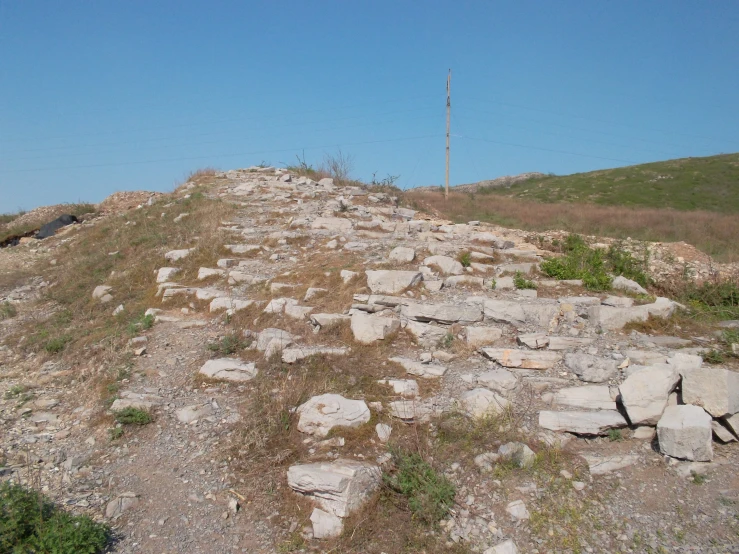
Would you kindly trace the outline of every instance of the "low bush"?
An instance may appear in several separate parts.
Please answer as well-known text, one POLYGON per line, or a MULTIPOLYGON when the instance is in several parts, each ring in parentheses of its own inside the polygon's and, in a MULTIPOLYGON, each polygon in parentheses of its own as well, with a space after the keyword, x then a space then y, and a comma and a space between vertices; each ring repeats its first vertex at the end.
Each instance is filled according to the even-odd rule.
POLYGON ((472 261, 470 252, 463 252, 459 254, 458 260, 462 266, 466 268, 471 266, 472 261))
POLYGON ((383 481, 391 490, 406 497, 409 507, 415 518, 429 525, 435 524, 447 515, 453 504, 456 492, 454 485, 442 474, 437 471, 417 453, 411 453, 398 449, 392 451, 395 469, 392 473, 383 473, 383 481))
POLYGON ((145 425, 152 421, 152 416, 147 411, 132 407, 128 407, 114 413, 116 421, 122 424, 145 425))
POLYGON ((583 281, 583 285, 588 289, 602 291, 611 289, 612 284, 612 275, 620 275, 633 280, 644 286, 649 285, 649 280, 645 270, 646 261, 637 259, 619 244, 611 245, 608 250, 591 248, 581 236, 572 234, 566 237, 562 247, 564 255, 559 257, 546 260, 540 264, 541 269, 546 275, 560 280, 579 279, 583 281))
POLYGON ((7 301, 0 303, 0 321, 14 317, 18 314, 14 305, 7 301))
POLYGON ((513 280, 515 288, 520 290, 527 289, 536 289, 537 285, 532 281, 526 279, 522 272, 517 271, 514 276, 513 280))
POLYGON ((36 491, 29 490, 19 485, 7 483, 0 484, 0 552, 11 554, 96 554, 104 551, 111 538, 111 533, 107 526, 95 522, 87 516, 75 516, 57 507, 36 491))

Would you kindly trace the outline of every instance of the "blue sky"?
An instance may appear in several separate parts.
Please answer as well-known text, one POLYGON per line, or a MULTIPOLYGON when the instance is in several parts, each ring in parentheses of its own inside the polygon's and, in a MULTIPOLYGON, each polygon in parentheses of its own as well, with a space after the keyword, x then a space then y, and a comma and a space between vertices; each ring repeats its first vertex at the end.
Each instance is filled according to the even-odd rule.
POLYGON ((0 213, 66 201, 99 201, 116 190, 170 190, 191 170, 207 165, 227 169, 266 162, 275 165, 294 163, 298 154, 314 165, 339 148, 354 158, 354 177, 397 175, 403 188, 444 182, 445 85, 447 68, 452 68, 452 185, 534 170, 564 174, 663 159, 739 151, 739 4, 735 1, 558 1, 474 2, 346 1, 336 2, 50 1, 0 1, 0 213))

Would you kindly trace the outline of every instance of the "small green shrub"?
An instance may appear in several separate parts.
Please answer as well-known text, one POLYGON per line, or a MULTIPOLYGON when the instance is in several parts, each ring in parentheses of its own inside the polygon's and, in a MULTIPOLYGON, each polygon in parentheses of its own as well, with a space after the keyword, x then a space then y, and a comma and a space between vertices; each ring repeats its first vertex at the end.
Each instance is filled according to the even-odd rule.
POLYGON ((568 235, 562 246, 563 256, 556 258, 552 258, 541 263, 541 269, 546 275, 560 280, 581 279, 586 289, 600 291, 609 290, 612 285, 612 275, 622 275, 627 278, 634 280, 645 286, 649 284, 649 279, 646 273, 646 260, 639 260, 635 258, 619 244, 611 245, 608 250, 598 249, 593 249, 579 235, 568 235))
POLYGON ((4 395, 5 399, 11 399, 19 397, 26 390, 26 386, 20 385, 15 385, 8 389, 4 395))
POLYGON ((623 440, 623 437, 622 433, 620 429, 610 429, 609 432, 608 437, 610 441, 615 442, 623 440))
POLYGON ((147 315, 141 314, 128 324, 128 331, 131 336, 135 335, 142 331, 150 329, 153 327, 156 318, 152 315, 147 315))
POLYGON ((110 429, 109 430, 111 442, 120 439, 124 434, 124 429, 121 427, 115 427, 110 429))
POLYGON ((240 350, 249 346, 249 342, 240 337, 237 333, 233 333, 224 337, 223 337, 218 341, 207 345, 208 350, 222 356, 234 354, 240 350))
POLYGON ((383 481, 390 489, 407 498, 408 505, 415 518, 429 525, 433 525, 446 516, 453 504, 456 492, 453 484, 443 475, 437 471, 417 453, 411 453, 400 450, 392 450, 396 470, 392 473, 383 473, 383 481))
POLYGON ((692 482, 697 485, 701 485, 705 483, 706 479, 705 475, 697 473, 698 472, 693 471, 692 473, 691 471, 692 477, 692 482))
POLYGON ((114 413, 116 421, 122 424, 145 425, 152 421, 152 416, 147 411, 132 407, 128 407, 114 413))
POLYGON ((526 289, 536 289, 537 285, 532 281, 526 279, 522 272, 516 271, 513 279, 514 285, 517 289, 521 290, 526 289))
POLYGON ((704 362, 711 364, 720 364, 725 363, 726 357, 723 351, 717 349, 713 349, 703 354, 703 358, 704 362))
POLYGON ((53 354, 59 353, 63 351, 71 340, 71 337, 67 335, 63 335, 58 337, 51 339, 45 343, 44 348, 48 353, 53 354))
POLYGON ((17 311, 14 305, 7 301, 3 301, 5 302, 0 303, 0 321, 14 317, 17 315, 17 311))
POLYGON ((19 485, 6 482, 0 485, 0 552, 11 554, 97 554, 103 552, 112 537, 108 527, 95 522, 87 516, 74 516, 59 508, 35 491, 29 490, 19 485))
POLYGON ((470 252, 463 252, 458 256, 458 260, 462 266, 466 268, 471 266, 472 261, 471 254, 470 252))

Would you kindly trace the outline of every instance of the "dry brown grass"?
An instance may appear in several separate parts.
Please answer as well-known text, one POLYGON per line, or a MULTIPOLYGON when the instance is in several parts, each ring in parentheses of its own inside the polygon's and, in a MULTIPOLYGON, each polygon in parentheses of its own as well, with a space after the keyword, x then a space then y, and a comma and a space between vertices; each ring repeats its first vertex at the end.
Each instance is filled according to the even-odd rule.
POLYGON ((669 209, 633 208, 587 204, 552 203, 548 204, 496 195, 477 195, 451 192, 447 202, 439 192, 410 192, 405 193, 405 201, 415 208, 458 222, 474 220, 486 221, 509 227, 537 231, 556 230, 618 238, 629 237, 642 240, 668 242, 685 241, 720 261, 729 262, 739 261, 739 220, 736 216, 703 211, 681 211, 669 209))

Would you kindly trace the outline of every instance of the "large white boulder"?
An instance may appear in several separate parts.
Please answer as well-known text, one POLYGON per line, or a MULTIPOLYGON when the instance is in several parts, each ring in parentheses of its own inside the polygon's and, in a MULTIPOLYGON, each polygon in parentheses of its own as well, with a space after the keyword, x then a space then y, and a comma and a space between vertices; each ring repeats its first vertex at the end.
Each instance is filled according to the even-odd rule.
POLYGON ((657 425, 657 432, 660 450, 664 454, 677 458, 695 461, 711 461, 713 456, 711 416, 701 407, 688 405, 667 406, 657 425))
POLYGON ((245 363, 240 360, 231 358, 223 358, 208 361, 203 365, 199 371, 200 374, 213 379, 239 382, 248 381, 256 377, 258 371, 253 363, 245 363))
POLYGON ((355 340, 364 344, 370 344, 386 338, 400 329, 400 321, 395 318, 363 313, 361 312, 355 312, 351 318, 351 327, 355 340))
POLYGON ((345 518, 358 509, 378 487, 381 481, 381 473, 378 467, 368 463, 359 461, 339 459, 332 462, 323 462, 293 465, 289 468, 287 478, 289 486, 295 491, 314 499, 323 510, 337 517, 345 518))
POLYGON ((552 431, 563 431, 585 435, 602 435, 613 429, 626 427, 627 423, 623 416, 616 410, 604 410, 591 412, 573 411, 541 411, 539 415, 539 426, 552 431))
POLYGON ((423 277, 422 272, 412 271, 382 270, 366 270, 368 286, 373 293, 388 294, 395 294, 415 285, 422 281, 423 277))
POLYGON ((710 367, 704 367, 697 369, 693 369, 683 372, 682 389, 682 395, 684 403, 703 407, 709 413, 714 417, 731 416, 739 411, 739 373, 727 369, 710 367))
POLYGON ((644 367, 629 375, 619 388, 622 403, 626 411, 632 425, 653 425, 658 422, 667 405, 669 395, 675 388, 681 377, 674 367, 663 365, 644 367))
POLYGON ((333 427, 356 427, 368 422, 370 418, 370 412, 364 400, 351 400, 337 394, 324 394, 312 398, 297 408, 297 413, 299 414, 298 431, 320 437, 325 437, 333 427))

